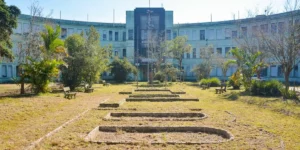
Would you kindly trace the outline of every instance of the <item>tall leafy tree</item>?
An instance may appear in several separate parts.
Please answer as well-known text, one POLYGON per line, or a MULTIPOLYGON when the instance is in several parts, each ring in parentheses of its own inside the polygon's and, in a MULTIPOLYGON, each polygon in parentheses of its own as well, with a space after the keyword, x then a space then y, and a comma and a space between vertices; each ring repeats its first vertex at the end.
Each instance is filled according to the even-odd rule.
POLYGON ((62 76, 64 84, 70 87, 72 90, 83 82, 89 83, 91 85, 99 80, 101 72, 102 73, 108 69, 109 65, 108 66, 110 56, 111 46, 101 47, 100 42, 100 35, 94 27, 91 27, 86 38, 85 38, 83 34, 75 34, 68 37, 65 42, 65 45, 68 49, 69 57, 64 59, 67 65, 62 68, 62 76))
POLYGON ((11 60, 15 59, 10 49, 12 48, 12 43, 10 37, 10 36, 13 32, 13 28, 16 28, 17 26, 17 18, 19 14, 20 16, 21 11, 15 6, 7 6, 4 0, 0 0, 0 58, 3 57, 5 57, 11 60))
POLYGON ((116 57, 112 63, 110 65, 112 74, 114 75, 114 79, 115 81, 120 83, 125 81, 130 73, 134 73, 132 74, 137 75, 137 68, 130 63, 127 59, 120 59, 116 57))
MULTIPOLYGON (((167 41, 167 52, 170 57, 178 61, 178 64, 179 70, 182 74, 183 71, 182 68, 182 64, 185 52, 186 53, 190 53, 192 48, 190 44, 187 44, 187 40, 188 40, 186 36, 177 36, 176 38, 170 41, 167 41)), ((182 79, 182 75, 180 75, 180 79, 182 79)))

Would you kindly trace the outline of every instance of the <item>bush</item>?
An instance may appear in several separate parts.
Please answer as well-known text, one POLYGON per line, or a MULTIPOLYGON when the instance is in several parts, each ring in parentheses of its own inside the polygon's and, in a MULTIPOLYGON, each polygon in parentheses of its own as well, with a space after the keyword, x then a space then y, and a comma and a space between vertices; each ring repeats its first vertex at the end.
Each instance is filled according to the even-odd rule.
POLYGON ((251 93, 255 95, 266 96, 282 96, 283 86, 279 81, 275 80, 270 80, 272 81, 253 81, 252 84, 251 89, 251 93))
POLYGON ((200 85, 205 85, 210 84, 211 87, 216 87, 221 85, 221 81, 217 78, 211 78, 209 79, 201 79, 200 81, 200 85))
POLYGON ((227 97, 231 100, 235 100, 239 99, 239 93, 235 92, 231 92, 229 96, 227 97))
POLYGON ((240 72, 238 71, 236 72, 230 77, 229 78, 228 85, 233 87, 233 89, 240 89, 240 87, 242 84, 242 76, 240 72))
POLYGON ((111 69, 111 73, 112 72, 114 76, 114 80, 119 83, 124 82, 127 78, 127 77, 130 73, 134 73, 132 74, 137 75, 137 68, 130 63, 127 59, 123 59, 115 58, 113 62, 110 65, 111 69))
POLYGON ((159 71, 155 74, 154 79, 155 80, 159 80, 160 82, 164 82, 164 81, 166 77, 164 73, 160 71, 159 71))

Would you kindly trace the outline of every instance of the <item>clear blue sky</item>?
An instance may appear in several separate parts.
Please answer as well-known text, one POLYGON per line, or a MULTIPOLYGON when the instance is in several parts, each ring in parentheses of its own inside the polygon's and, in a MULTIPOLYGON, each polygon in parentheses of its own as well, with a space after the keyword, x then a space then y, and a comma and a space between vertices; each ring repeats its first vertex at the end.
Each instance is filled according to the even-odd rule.
MULTIPOLYGON (((233 19, 233 14, 236 14, 236 19, 238 16, 238 11, 241 19, 247 15, 247 10, 254 10, 258 7, 261 13, 267 5, 271 4, 274 12, 282 12, 284 4, 286 0, 151 0, 151 7, 159 7, 163 6, 166 10, 174 10, 174 23, 184 23, 205 22, 210 21, 210 13, 213 17, 213 21, 228 20, 233 19)), ((59 18, 60 10, 62 14, 62 19, 87 21, 87 13, 89 17, 89 21, 102 22, 113 22, 113 9, 115 9, 115 22, 119 22, 124 23, 126 19, 126 10, 133 10, 137 7, 148 7, 149 3, 149 0, 39 0, 40 6, 44 8, 43 14, 46 15, 52 10, 53 10, 52 18, 59 18)), ((8 5, 15 5, 20 8, 23 14, 29 14, 29 7, 33 0, 5 0, 8 5)))

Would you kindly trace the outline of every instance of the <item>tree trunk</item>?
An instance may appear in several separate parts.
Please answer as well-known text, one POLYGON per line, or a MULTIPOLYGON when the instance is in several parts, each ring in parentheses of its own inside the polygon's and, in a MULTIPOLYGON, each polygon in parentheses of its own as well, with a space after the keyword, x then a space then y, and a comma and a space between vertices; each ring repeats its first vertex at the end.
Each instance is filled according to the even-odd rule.
POLYGON ((20 82, 21 86, 20 90, 20 94, 25 94, 25 88, 24 77, 21 77, 20 82))
POLYGON ((289 91, 289 76, 290 72, 286 72, 284 75, 285 81, 285 89, 284 98, 288 98, 287 95, 288 97, 289 91))

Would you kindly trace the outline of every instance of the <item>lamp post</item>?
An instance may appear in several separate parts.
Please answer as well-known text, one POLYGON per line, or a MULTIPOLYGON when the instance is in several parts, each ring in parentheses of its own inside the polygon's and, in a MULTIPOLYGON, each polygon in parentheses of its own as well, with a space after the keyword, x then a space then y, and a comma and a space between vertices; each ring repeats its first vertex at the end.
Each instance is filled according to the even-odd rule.
POLYGON ((135 65, 137 68, 137 74, 136 78, 137 84, 137 90, 138 88, 138 79, 139 73, 138 69, 139 71, 139 66, 140 64, 139 63, 135 63, 135 65))

